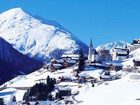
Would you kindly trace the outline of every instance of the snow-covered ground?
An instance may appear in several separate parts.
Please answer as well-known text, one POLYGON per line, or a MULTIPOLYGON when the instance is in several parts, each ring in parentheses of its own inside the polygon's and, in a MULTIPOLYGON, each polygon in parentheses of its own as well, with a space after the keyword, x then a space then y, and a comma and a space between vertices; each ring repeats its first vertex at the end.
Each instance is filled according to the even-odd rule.
MULTIPOLYGON (((117 80, 111 81, 107 81, 100 85, 96 85, 94 88, 90 83, 85 84, 81 84, 70 82, 62 82, 56 85, 72 88, 71 89, 74 91, 72 92, 79 91, 79 93, 75 98, 77 101, 78 102, 74 104, 83 105, 91 105, 91 103, 97 105, 139 105, 140 103, 138 100, 140 97, 139 87, 140 85, 140 74, 138 73, 128 73, 127 76, 125 71, 125 73, 121 71, 122 75, 123 73, 125 74, 123 78, 117 80)), ((54 77, 56 78, 60 76, 67 76, 72 78, 73 76, 73 67, 65 69, 56 71, 57 72, 47 72, 46 70, 42 69, 38 71, 36 71, 28 75, 24 76, 19 76, 10 81, 6 83, 8 87, 24 87, 28 86, 29 87, 33 85, 38 81, 35 81, 44 78, 44 80, 47 76, 48 74, 50 77, 54 77)), ((14 88, 14 93, 10 95, 7 95, 5 96, 5 100, 9 100, 13 95, 13 94, 17 97, 17 101, 22 101, 22 98, 25 91, 21 90, 15 90, 14 88)), ((85 71, 81 72, 81 75, 88 75, 92 76, 99 77, 102 70, 98 70, 94 69, 93 70, 85 71)), ((8 89, 10 90, 3 90, 7 92, 13 90, 13 88, 8 89)), ((0 93, 3 92, 2 90, 0 93)))
MULTIPOLYGON (((73 74, 73 69, 75 69, 78 67, 71 67, 69 68, 68 68, 56 71, 57 72, 50 72, 45 69, 43 69, 43 68, 28 75, 22 75, 15 78, 10 81, 9 81, 3 85, 1 87, 5 85, 11 89, 15 88, 19 88, 19 89, 23 87, 24 88, 33 86, 34 84, 39 82, 38 80, 42 79, 46 79, 47 77, 48 76, 56 78, 61 77, 63 76, 68 77, 72 79, 75 79, 74 72, 73 74)), ((71 88, 72 89, 72 93, 73 93, 79 90, 79 87, 82 87, 83 85, 77 83, 71 82, 62 82, 56 85, 58 86, 71 88)), ((102 71, 103 70, 98 69, 100 70, 95 70, 95 68, 91 70, 91 67, 90 70, 85 72, 86 71, 81 72, 80 76, 81 75, 99 77, 99 76, 102 71)), ((22 98, 25 92, 25 90, 15 90, 15 91, 11 96, 7 95, 6 94, 6 98, 11 98, 14 94, 17 98, 18 96, 17 101, 22 101, 23 98, 22 98)))
POLYGON ((137 49, 131 52, 130 52, 129 56, 131 56, 123 62, 124 67, 134 67, 133 59, 134 60, 135 59, 139 59, 140 61, 140 48, 137 49))
POLYGON ((78 104, 80 105, 91 105, 91 103, 95 105, 139 105, 140 103, 140 101, 137 100, 140 99, 140 93, 139 89, 140 83, 140 78, 136 79, 130 78, 132 75, 135 76, 140 76, 140 74, 138 73, 130 73, 121 79, 113 81, 103 83, 103 84, 93 88, 94 87, 89 86, 83 87, 82 88, 79 95, 76 96, 77 101, 78 100, 82 100, 84 102, 80 103, 78 104))

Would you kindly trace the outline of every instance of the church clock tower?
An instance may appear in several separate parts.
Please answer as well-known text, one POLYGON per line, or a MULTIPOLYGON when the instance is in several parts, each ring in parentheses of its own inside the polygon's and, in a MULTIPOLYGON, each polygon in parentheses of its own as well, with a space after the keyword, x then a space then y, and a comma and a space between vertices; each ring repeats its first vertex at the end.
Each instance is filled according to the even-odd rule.
POLYGON ((88 61, 92 62, 92 58, 93 50, 92 37, 90 40, 89 48, 88 57, 88 61))

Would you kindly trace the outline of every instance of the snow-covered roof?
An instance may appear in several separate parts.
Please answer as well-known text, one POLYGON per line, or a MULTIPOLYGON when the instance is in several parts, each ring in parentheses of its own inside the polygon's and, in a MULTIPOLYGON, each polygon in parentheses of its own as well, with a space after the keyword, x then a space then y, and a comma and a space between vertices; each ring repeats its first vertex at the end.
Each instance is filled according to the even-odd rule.
POLYGON ((127 51, 117 51, 117 54, 122 55, 120 54, 124 55, 127 55, 127 51))
POLYGON ((73 59, 64 59, 66 60, 62 59, 58 59, 60 60, 57 60, 57 62, 62 63, 65 61, 69 63, 76 63, 77 61, 73 59))
POLYGON ((92 63, 91 65, 101 66, 105 66, 105 64, 97 63, 92 63))
POLYGON ((73 60, 67 60, 68 63, 76 63, 78 61, 71 59, 73 60))
POLYGON ((134 58, 135 61, 140 61, 140 58, 134 58))
POLYGON ((65 54, 60 57, 65 58, 70 57, 73 58, 79 58, 79 54, 65 54))
POLYGON ((58 87, 59 90, 71 90, 71 88, 67 87, 58 87))
POLYGON ((56 61, 56 59, 52 59, 51 62, 56 61))
POLYGON ((60 64, 53 64, 53 66, 58 67, 62 67, 62 65, 60 64))
POLYGON ((64 59, 55 60, 58 62, 61 63, 65 62, 64 61, 64 59))
POLYGON ((104 61, 103 63, 107 65, 112 65, 119 66, 123 66, 121 62, 115 61, 104 61))

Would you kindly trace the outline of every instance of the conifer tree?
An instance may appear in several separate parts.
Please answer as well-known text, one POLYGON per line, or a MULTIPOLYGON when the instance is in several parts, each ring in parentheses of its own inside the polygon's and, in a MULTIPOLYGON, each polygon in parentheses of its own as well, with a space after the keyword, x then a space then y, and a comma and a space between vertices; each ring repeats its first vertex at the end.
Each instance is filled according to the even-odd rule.
POLYGON ((84 71, 85 67, 85 63, 84 54, 82 48, 80 48, 79 55, 79 62, 77 71, 77 75, 80 71, 84 71))
POLYGON ((0 98, 0 105, 4 105, 4 103, 3 98, 0 98))

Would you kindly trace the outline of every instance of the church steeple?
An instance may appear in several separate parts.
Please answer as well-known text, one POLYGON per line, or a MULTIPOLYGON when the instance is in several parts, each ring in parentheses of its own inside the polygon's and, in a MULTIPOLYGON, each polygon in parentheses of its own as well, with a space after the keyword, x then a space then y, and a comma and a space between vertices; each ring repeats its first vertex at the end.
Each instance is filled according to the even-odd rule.
POLYGON ((93 50, 92 38, 90 40, 89 48, 92 48, 93 50))
POLYGON ((92 38, 90 39, 89 50, 88 55, 88 59, 91 63, 92 59, 93 49, 92 38))

